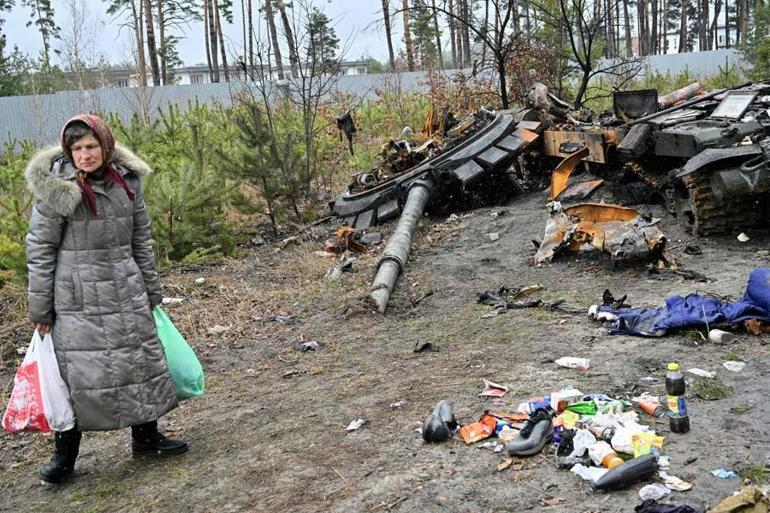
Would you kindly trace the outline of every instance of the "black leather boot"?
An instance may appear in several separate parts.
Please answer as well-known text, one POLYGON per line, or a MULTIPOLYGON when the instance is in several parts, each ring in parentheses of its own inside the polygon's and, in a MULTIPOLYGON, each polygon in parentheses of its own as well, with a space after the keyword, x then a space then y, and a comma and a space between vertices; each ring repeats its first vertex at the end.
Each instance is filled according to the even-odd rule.
POLYGON ((143 424, 132 426, 132 451, 134 456, 165 456, 181 454, 188 450, 188 444, 186 440, 180 439, 169 439, 157 431, 157 421, 152 421, 143 424))
POLYGON ((54 432, 54 437, 55 449, 49 463, 42 466, 40 470, 40 476, 43 481, 56 484, 60 483, 73 473, 74 465, 78 455, 82 433, 76 427, 67 431, 59 432, 54 432))

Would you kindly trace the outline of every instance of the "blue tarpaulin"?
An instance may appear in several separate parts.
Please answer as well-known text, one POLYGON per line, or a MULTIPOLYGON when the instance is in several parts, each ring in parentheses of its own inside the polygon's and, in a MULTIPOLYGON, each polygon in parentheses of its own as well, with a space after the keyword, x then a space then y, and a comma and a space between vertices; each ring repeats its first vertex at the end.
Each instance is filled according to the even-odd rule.
POLYGON ((668 330, 692 327, 723 325, 735 325, 750 319, 770 322, 770 269, 766 268, 752 270, 743 300, 731 303, 712 298, 703 297, 697 294, 690 294, 685 297, 675 295, 667 298, 665 306, 647 309, 639 308, 615 308, 604 305, 597 306, 597 311, 603 314, 599 318, 610 319, 609 332, 613 334, 622 334, 655 337, 662 337, 668 330))

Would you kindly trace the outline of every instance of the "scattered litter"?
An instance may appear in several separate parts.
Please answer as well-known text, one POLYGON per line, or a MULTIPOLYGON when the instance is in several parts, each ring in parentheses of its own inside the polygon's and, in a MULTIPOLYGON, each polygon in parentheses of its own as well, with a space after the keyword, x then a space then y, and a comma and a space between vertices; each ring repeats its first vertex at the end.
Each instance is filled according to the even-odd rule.
POLYGON ((225 327, 221 325, 217 324, 212 327, 208 328, 207 333, 213 335, 218 335, 230 330, 230 327, 225 327))
POLYGON ((723 363, 723 367, 733 372, 739 372, 743 370, 746 364, 745 362, 737 361, 726 361, 723 363))
POLYGON ((712 469, 711 474, 722 479, 736 478, 739 476, 733 471, 729 471, 721 467, 713 470, 712 469))
POLYGON ((500 443, 493 441, 488 441, 478 446, 480 448, 485 448, 490 450, 494 453, 499 453, 503 451, 504 449, 504 445, 500 443))
POLYGON ((288 322, 294 320, 296 317, 293 315, 280 315, 272 317, 269 319, 276 322, 288 322))
POLYGON ((318 250, 314 252, 315 255, 321 257, 334 257, 338 256, 334 253, 328 251, 318 250))
POLYGON ((503 459, 497 466, 497 471, 502 471, 511 466, 513 462, 513 458, 503 458, 503 459))
POLYGON ((495 383, 483 378, 483 382, 485 387, 483 391, 478 396, 501 397, 509 390, 507 386, 495 383))
POLYGON ((287 378, 298 375, 304 374, 308 372, 308 370, 303 368, 299 369, 292 369, 282 374, 282 378, 287 378))
POLYGON ((347 431, 353 431, 358 429, 364 425, 367 421, 363 418, 359 418, 359 419, 351 421, 346 428, 347 431))
POLYGON ((201 277, 200 277, 194 280, 194 282, 195 284, 200 285, 205 283, 205 278, 201 277))
POLYGON ((687 372, 700 377, 707 378, 713 378, 716 376, 716 372, 704 370, 705 369, 695 368, 690 368, 692 369, 687 369, 687 372))
POLYGON ((309 341, 307 342, 297 342, 292 345, 292 348, 298 351, 302 352, 313 351, 317 350, 321 347, 318 342, 314 341, 309 341))
POLYGON ((764 513, 768 511, 768 503, 770 500, 766 494, 766 489, 764 491, 754 486, 750 486, 724 499, 715 507, 707 511, 707 513, 764 513))
POLYGON ((555 363, 561 367, 572 368, 578 370, 585 370, 589 369, 590 365, 590 359, 585 358, 571 357, 563 357, 556 360, 555 363))
POLYGON ((417 353, 428 352, 439 352, 439 346, 430 342, 416 342, 414 347, 413 352, 417 353))
POLYGON ((661 503, 654 500, 647 500, 633 510, 637 513, 699 513, 703 510, 697 510, 688 505, 680 505, 661 503))
POLYGON ((362 235, 360 231, 348 226, 339 226, 334 235, 325 241, 324 246, 325 251, 338 254, 342 254, 348 251, 359 252, 363 252, 367 250, 366 244, 361 243, 360 239, 362 235))
POLYGON ((737 236, 737 240, 740 242, 744 243, 749 241, 750 239, 750 237, 745 234, 743 232, 737 236))
POLYGON ((405 401, 402 400, 391 403, 389 406, 392 409, 398 409, 404 406, 405 405, 405 401))
POLYGON ((572 467, 570 471, 576 474, 582 478, 587 481, 595 482, 607 473, 609 469, 601 467, 587 467, 579 463, 572 467))
POLYGON ((162 299, 162 304, 165 305, 175 304, 183 302, 184 300, 185 299, 181 298, 163 297, 165 298, 162 299))
POLYGON ((713 329, 709 331, 709 338, 713 343, 720 344, 729 344, 733 343, 737 341, 737 337, 732 333, 717 329, 713 329))
POLYGON ((660 455, 658 459, 658 466, 662 469, 666 469, 670 467, 670 463, 668 457, 664 455, 660 455))
POLYGON ((658 500, 670 494, 671 490, 660 484, 656 483, 647 485, 646 485, 639 490, 639 495, 642 500, 658 500))
POLYGON ((470 444, 484 439, 489 437, 493 434, 497 424, 497 419, 493 416, 485 413, 479 421, 462 426, 459 431, 459 435, 466 444, 470 444))
POLYGON ((667 474, 665 471, 660 471, 659 475, 664 481, 665 486, 670 489, 676 491, 687 491, 691 489, 693 485, 689 482, 683 480, 678 477, 667 474))
POLYGON ((499 233, 495 232, 491 233, 489 233, 488 236, 491 242, 494 242, 498 240, 499 238, 499 233))
POLYGON ((447 218, 446 223, 453 223, 459 220, 460 219, 458 215, 453 213, 447 218))

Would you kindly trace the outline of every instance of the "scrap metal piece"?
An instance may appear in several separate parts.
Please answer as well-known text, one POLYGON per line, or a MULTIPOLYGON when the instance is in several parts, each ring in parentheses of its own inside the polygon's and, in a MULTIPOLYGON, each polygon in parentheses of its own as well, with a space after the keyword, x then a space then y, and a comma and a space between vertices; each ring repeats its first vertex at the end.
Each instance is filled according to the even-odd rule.
POLYGON ((566 188, 569 177, 577 166, 589 153, 589 148, 584 146, 563 159, 552 173, 551 180, 551 190, 550 199, 553 201, 566 188))
POLYGON ((592 180, 568 185, 556 198, 561 202, 567 203, 585 199, 587 197, 595 190, 604 183, 603 179, 592 180))
POLYGON ((666 241, 664 234, 655 226, 657 220, 644 219, 635 209, 608 204, 583 204, 564 209, 560 202, 552 202, 548 204, 550 218, 546 226, 544 239, 537 252, 530 260, 530 266, 551 260, 555 255, 564 250, 575 252, 598 251, 608 253, 613 260, 623 260, 654 257, 662 254, 666 241))

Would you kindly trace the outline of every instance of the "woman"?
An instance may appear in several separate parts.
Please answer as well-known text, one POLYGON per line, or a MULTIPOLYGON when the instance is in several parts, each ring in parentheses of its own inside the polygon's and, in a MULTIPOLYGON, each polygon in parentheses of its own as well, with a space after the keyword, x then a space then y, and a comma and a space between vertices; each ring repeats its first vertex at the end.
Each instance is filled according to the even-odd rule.
POLYGON ((41 333, 51 332, 62 377, 69 387, 77 422, 75 429, 55 433, 55 450, 50 462, 41 468, 40 475, 45 482, 58 483, 71 474, 78 454, 82 431, 109 430, 132 426, 133 455, 161 455, 180 454, 187 450, 187 441, 168 439, 157 431, 157 419, 177 405, 175 390, 169 374, 163 350, 157 337, 152 311, 162 298, 152 247, 150 220, 145 206, 140 179, 151 172, 147 164, 125 148, 116 145, 109 127, 101 118, 90 115, 79 115, 68 121, 62 131, 61 146, 43 150, 31 160, 25 172, 28 184, 35 197, 27 239, 27 260, 29 271, 28 312, 34 327, 41 333))

